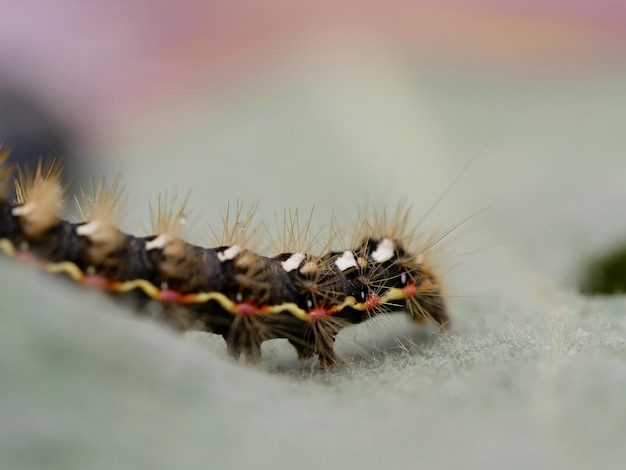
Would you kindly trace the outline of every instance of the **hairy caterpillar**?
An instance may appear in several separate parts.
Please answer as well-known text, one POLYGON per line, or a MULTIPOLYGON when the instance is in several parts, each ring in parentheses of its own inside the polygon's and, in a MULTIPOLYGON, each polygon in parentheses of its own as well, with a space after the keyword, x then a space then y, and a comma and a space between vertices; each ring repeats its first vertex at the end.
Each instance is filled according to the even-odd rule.
POLYGON ((179 204, 176 199, 160 198, 156 209, 151 206, 152 235, 143 237, 126 234, 116 227, 121 212, 123 192, 117 180, 107 186, 105 180, 93 185, 91 193, 82 193, 81 222, 73 223, 61 218, 61 205, 66 193, 61 183, 61 167, 55 163, 39 164, 34 172, 19 170, 14 187, 16 198, 11 202, 9 182, 12 169, 5 166, 6 152, 0 158, 0 250, 7 256, 38 263, 47 272, 62 274, 79 284, 99 288, 116 296, 133 297, 140 313, 151 300, 159 303, 163 320, 175 329, 209 331, 223 336, 231 355, 256 360, 260 359, 262 342, 278 338, 287 338, 302 359, 317 354, 321 368, 331 367, 337 362, 334 345, 336 335, 344 326, 360 323, 381 314, 405 310, 416 322, 432 319, 442 330, 447 327, 449 320, 439 281, 427 261, 428 245, 417 254, 405 249, 407 214, 399 210, 390 220, 384 215, 375 216, 373 221, 363 220, 356 245, 315 255, 300 247, 268 257, 246 248, 246 236, 239 208, 232 228, 226 219, 220 247, 206 248, 185 242, 181 236, 186 199, 179 204))

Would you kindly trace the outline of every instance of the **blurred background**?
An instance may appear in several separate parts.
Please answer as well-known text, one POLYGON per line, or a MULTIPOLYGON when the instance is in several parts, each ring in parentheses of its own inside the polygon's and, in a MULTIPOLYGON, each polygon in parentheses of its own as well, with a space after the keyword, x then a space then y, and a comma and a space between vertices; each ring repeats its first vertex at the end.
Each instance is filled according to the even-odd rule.
POLYGON ((618 0, 602 0, 597 2, 489 0, 470 2, 447 0, 441 2, 365 1, 356 6, 346 1, 289 2, 283 1, 221 3, 188 0, 180 4, 139 0, 110 2, 87 5, 77 1, 61 0, 51 7, 36 1, 25 1, 6 9, 1 26, 2 88, 28 98, 59 122, 81 146, 143 136, 138 131, 160 123, 171 130, 176 122, 172 117, 198 107, 208 118, 244 102, 250 102, 274 90, 278 97, 287 100, 294 87, 319 86, 330 69, 343 69, 345 76, 355 62, 394 69, 409 83, 423 77, 452 84, 470 79, 503 84, 559 83, 561 89, 583 80, 610 78, 623 66, 626 7, 618 0))

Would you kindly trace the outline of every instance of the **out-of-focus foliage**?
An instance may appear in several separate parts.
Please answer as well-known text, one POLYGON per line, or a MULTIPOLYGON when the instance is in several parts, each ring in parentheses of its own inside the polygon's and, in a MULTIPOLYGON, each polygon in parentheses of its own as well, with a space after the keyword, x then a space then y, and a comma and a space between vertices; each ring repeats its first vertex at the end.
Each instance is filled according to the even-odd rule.
POLYGON ((583 279, 581 282, 581 289, 584 293, 591 294, 616 294, 626 292, 626 247, 620 247, 612 252, 590 263, 583 274, 583 279))

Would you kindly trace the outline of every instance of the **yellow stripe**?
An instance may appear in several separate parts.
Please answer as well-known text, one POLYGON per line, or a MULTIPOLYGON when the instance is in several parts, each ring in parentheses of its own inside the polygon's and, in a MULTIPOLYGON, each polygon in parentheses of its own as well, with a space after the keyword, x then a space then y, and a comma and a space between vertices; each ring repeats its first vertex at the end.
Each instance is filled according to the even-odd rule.
MULTIPOLYGON (((232 314, 236 315, 236 303, 220 292, 201 292, 193 294, 184 294, 189 299, 186 303, 202 304, 211 301, 217 301, 223 309, 232 314)), ((115 283, 114 292, 126 293, 138 289, 142 290, 148 297, 156 300, 160 299, 161 290, 149 281, 142 279, 115 283)), ((286 312, 303 321, 310 322, 312 321, 309 313, 293 303, 289 302, 264 307, 262 315, 274 315, 286 312)), ((70 262, 49 263, 43 268, 50 273, 64 273, 77 282, 82 282, 85 277, 85 273, 81 271, 75 263, 70 262)), ((404 290, 400 288, 389 288, 380 298, 380 303, 383 304, 399 300, 406 300, 407 296, 404 290)), ((359 311, 367 311, 365 303, 358 303, 353 296, 348 296, 335 308, 335 312, 339 312, 345 309, 350 308, 359 311)), ((17 252, 14 245, 9 239, 0 239, 0 250, 10 257, 14 257, 17 252)))
POLYGON ((16 250, 14 244, 9 240, 5 238, 1 239, 0 240, 0 250, 6 255, 10 257, 14 257, 16 253, 16 250))
POLYGON ((141 279, 126 281, 121 283, 116 287, 115 292, 121 292, 125 293, 136 289, 140 289, 148 296, 153 299, 160 299, 160 290, 148 281, 141 279))
POLYGON ((381 303, 387 303, 392 301, 401 300, 406 300, 407 296, 404 290, 400 288, 389 288, 385 294, 383 294, 380 298, 381 303))
POLYGON ((71 262, 60 262, 58 263, 54 263, 46 264, 44 267, 45 270, 51 273, 62 273, 66 274, 74 280, 80 283, 84 279, 85 275, 77 266, 77 265, 71 262))

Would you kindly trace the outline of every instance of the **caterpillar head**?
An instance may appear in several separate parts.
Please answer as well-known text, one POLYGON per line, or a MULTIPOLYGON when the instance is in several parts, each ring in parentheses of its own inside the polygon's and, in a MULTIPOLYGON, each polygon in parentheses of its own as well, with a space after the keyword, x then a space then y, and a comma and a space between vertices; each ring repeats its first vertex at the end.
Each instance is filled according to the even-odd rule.
POLYGON ((363 278, 379 292, 396 300, 387 303, 388 307, 396 308, 397 300, 404 299, 403 307, 414 320, 421 323, 427 319, 433 319, 441 328, 445 328, 449 321, 440 283, 428 261, 425 253, 413 254, 405 249, 401 240, 383 237, 381 238, 368 238, 362 242, 360 251, 368 260, 366 267, 361 269, 363 271, 357 279, 363 278))
POLYGON ((401 280, 407 279, 403 287, 407 291, 406 306, 406 310, 415 321, 420 323, 428 319, 433 319, 441 329, 446 329, 450 322, 444 297, 441 284, 437 276, 433 272, 432 266, 428 262, 424 253, 419 253, 416 255, 409 255, 399 258, 398 265, 403 273, 406 277, 401 276, 401 280))

